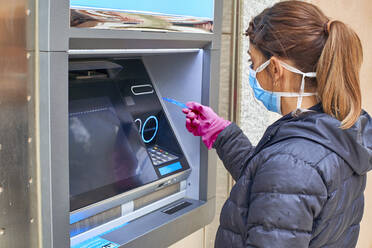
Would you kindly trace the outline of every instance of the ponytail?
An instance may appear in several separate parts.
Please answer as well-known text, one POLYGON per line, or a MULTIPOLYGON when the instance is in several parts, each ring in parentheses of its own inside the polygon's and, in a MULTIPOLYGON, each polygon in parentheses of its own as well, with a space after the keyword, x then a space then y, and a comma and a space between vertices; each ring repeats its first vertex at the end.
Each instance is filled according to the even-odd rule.
POLYGON ((349 27, 340 21, 334 21, 329 23, 328 28, 328 37, 318 62, 316 71, 317 73, 318 95, 322 103, 324 112, 340 120, 342 129, 347 129, 353 126, 358 119, 361 113, 361 95, 359 74, 362 62, 363 56, 362 46, 359 38, 355 32, 349 27))

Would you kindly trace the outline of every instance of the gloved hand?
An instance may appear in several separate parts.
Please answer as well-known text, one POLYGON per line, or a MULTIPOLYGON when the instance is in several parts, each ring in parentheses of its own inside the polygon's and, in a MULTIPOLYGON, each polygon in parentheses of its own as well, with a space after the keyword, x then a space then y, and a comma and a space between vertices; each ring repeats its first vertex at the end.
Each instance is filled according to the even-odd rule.
POLYGON ((211 149, 219 134, 226 127, 232 123, 218 116, 210 107, 201 105, 201 104, 194 102, 189 102, 185 105, 189 108, 181 110, 186 114, 186 129, 190 132, 195 136, 201 136, 204 143, 208 149, 211 149))

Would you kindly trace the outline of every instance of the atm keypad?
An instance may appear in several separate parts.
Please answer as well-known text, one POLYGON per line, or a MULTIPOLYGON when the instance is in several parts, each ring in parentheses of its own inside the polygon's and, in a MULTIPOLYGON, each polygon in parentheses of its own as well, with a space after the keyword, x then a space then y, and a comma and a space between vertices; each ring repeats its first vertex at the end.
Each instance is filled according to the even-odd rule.
POLYGON ((156 146, 155 146, 151 148, 148 148, 149 153, 154 165, 156 166, 173 160, 178 159, 178 157, 156 146))

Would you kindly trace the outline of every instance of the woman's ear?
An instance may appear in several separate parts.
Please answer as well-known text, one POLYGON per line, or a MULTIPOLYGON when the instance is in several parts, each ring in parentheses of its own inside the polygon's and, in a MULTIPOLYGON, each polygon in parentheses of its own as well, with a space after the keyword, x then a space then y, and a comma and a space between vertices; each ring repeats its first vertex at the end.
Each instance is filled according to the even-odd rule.
POLYGON ((274 85, 276 85, 280 83, 283 78, 284 70, 282 66, 280 64, 279 60, 274 56, 272 57, 271 58, 270 65, 271 75, 273 75, 274 85))

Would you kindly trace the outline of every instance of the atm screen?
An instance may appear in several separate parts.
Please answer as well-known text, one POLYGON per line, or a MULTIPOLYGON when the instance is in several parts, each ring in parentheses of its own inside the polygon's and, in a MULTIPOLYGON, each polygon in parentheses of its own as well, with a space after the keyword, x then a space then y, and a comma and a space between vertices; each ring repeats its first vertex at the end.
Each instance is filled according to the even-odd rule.
MULTIPOLYGON (((98 98, 94 99, 73 101, 69 105, 72 112, 69 119, 70 133, 70 165, 72 169, 72 173, 70 179, 72 185, 70 194, 74 196, 88 191, 93 188, 100 188, 115 182, 131 180, 134 184, 141 171, 146 168, 146 152, 138 145, 137 150, 140 152, 134 153, 132 146, 135 146, 132 136, 135 131, 132 126, 130 120, 119 120, 117 114, 107 98, 98 98), (99 103, 95 107, 91 107, 85 111, 76 111, 77 107, 83 105, 93 105, 89 102, 99 103)), ((155 173, 149 173, 150 177, 146 180, 155 180, 155 173)))
MULTIPOLYGON (((143 78, 134 80, 132 75, 145 75, 142 63, 127 60, 123 62, 123 68, 131 68, 141 70, 136 73, 131 72, 132 79, 128 80, 126 71, 118 72, 118 68, 110 68, 115 70, 115 73, 110 73, 96 66, 101 63, 92 63, 95 69, 88 72, 78 71, 70 71, 74 66, 70 64, 69 105, 69 156, 70 178, 70 211, 74 211, 117 195, 189 168, 189 167, 151 83, 137 85, 135 82, 143 82, 143 78)), ((79 68, 88 68, 85 60, 84 66, 79 68)))

